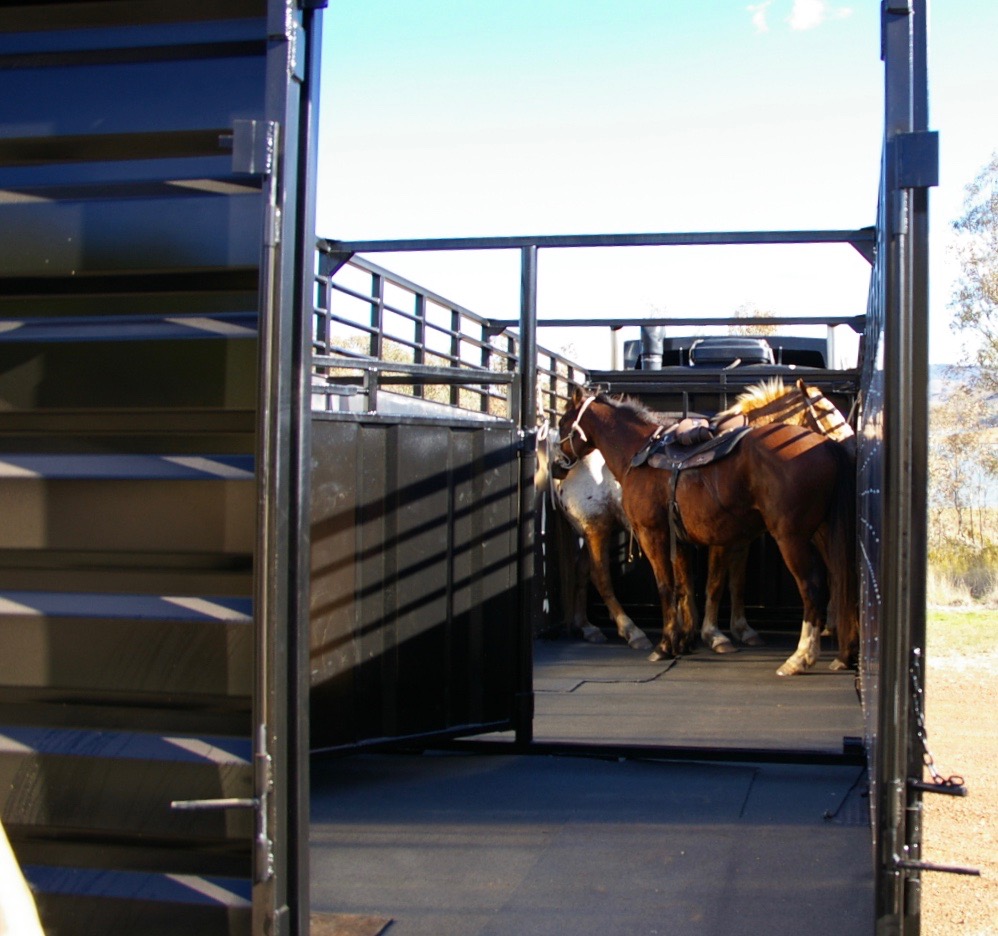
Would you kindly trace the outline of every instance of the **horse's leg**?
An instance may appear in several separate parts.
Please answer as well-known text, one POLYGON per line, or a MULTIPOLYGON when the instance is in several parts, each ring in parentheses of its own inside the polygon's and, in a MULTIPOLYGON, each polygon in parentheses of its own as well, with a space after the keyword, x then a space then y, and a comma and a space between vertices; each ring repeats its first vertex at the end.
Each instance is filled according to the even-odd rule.
MULTIPOLYGON (((826 576, 825 587, 827 591, 827 570, 828 566, 827 547, 827 543, 821 534, 816 539, 816 544, 811 546, 813 550, 814 548, 824 564, 822 568, 826 576)), ((821 634, 822 637, 829 637, 835 635, 837 628, 836 622, 831 616, 826 616, 826 622, 821 634)))
POLYGON ((647 659, 654 662, 680 655, 683 642, 677 626, 676 585, 668 535, 656 530, 641 532, 636 531, 640 544, 651 566, 658 590, 661 604, 663 625, 661 638, 647 659))
POLYGON ((736 649, 729 638, 720 631, 718 624, 720 602, 728 576, 730 559, 734 552, 722 546, 710 546, 708 553, 708 576, 706 588, 705 607, 700 633, 702 642, 713 651, 719 653, 734 652, 736 649))
POLYGON ((764 642, 757 632, 748 624, 744 604, 746 574, 750 544, 729 548, 727 557, 729 590, 731 606, 730 631, 735 638, 747 646, 763 646, 764 642))
POLYGON ((845 622, 843 626, 837 626, 838 651, 835 659, 829 664, 829 668, 834 671, 850 669, 856 669, 858 664, 859 643, 858 620, 853 619, 845 622))
POLYGON ((795 537, 776 539, 786 565, 794 578, 801 596, 803 605, 803 616, 801 633, 796 651, 777 669, 777 674, 782 676, 797 675, 814 666, 820 654, 820 635, 825 623, 825 609, 827 605, 826 577, 821 560, 809 542, 795 537))
MULTIPOLYGON (((820 636, 837 635, 837 656, 829 665, 829 669, 836 671, 856 668, 858 656, 858 618, 856 618, 854 600, 847 595, 838 601, 829 601, 829 612, 824 630, 820 636), (840 615, 845 611, 845 620, 839 622, 832 612, 833 606, 837 606, 837 610, 840 615)), ((830 545, 827 538, 827 531, 823 527, 815 539, 816 546, 823 561, 826 572, 832 565, 834 560, 830 554, 830 545)), ((845 583, 835 580, 830 583, 832 587, 843 589, 847 587, 845 583)))
POLYGON ((589 621, 587 612, 589 583, 592 564, 592 548, 590 535, 587 531, 584 543, 578 553, 575 563, 575 575, 571 599, 572 606, 570 627, 571 633, 580 633, 584 640, 593 643, 605 643, 606 639, 601 630, 589 621))
POLYGON ((652 645, 648 637, 632 620, 620 604, 615 594, 610 571, 610 540, 616 528, 605 527, 593 532, 591 546, 593 559, 592 576, 594 584, 616 625, 619 636, 625 640, 633 650, 648 650, 652 645))
POLYGON ((678 645, 680 653, 688 653, 693 651, 695 642, 695 630, 698 617, 696 604, 692 564, 693 550, 690 546, 677 544, 676 552, 673 558, 673 582, 676 593, 675 606, 679 620, 678 645))
POLYGON ((597 524, 593 523, 586 530, 586 550, 589 561, 586 577, 582 579, 583 583, 581 596, 577 596, 576 626, 580 628, 585 639, 591 642, 604 642, 605 638, 600 630, 587 621, 585 609, 585 586, 590 575, 597 590, 616 626, 618 633, 632 649, 641 650, 649 649, 652 645, 650 640, 626 613, 615 595, 610 568, 610 548, 612 536, 617 530, 616 524, 603 523, 597 524))

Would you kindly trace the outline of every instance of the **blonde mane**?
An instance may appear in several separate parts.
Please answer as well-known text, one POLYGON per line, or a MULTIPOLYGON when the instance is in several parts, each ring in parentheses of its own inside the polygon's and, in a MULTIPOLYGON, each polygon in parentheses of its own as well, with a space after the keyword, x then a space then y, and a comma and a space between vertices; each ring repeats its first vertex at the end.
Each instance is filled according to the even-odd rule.
POLYGON ((778 421, 796 422, 803 409, 803 397, 795 388, 788 390, 779 376, 751 386, 740 393, 731 407, 717 414, 714 421, 719 423, 731 417, 744 417, 754 424, 762 425, 778 421))
POLYGON ((803 385, 802 381, 788 388, 779 376, 749 387, 738 396, 734 405, 716 416, 713 423, 720 424, 731 417, 740 417, 755 425, 764 425, 775 422, 806 426, 816 424, 818 431, 840 441, 851 438, 854 434, 846 419, 818 388, 803 385))
POLYGON ((724 413, 746 415, 750 412, 763 407, 785 396, 788 392, 781 377, 775 377, 747 388, 737 397, 734 405, 724 413))

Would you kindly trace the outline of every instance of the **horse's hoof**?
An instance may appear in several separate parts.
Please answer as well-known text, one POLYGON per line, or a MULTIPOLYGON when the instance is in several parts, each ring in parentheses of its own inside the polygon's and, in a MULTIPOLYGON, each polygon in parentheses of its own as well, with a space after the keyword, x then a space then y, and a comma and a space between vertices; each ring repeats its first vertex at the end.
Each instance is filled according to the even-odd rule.
POLYGON ((829 669, 833 671, 840 671, 844 670, 849 669, 848 664, 838 659, 834 659, 829 665, 829 669))
POLYGON ((788 660, 776 671, 778 676, 792 676, 799 675, 805 671, 806 667, 799 662, 788 660))
POLYGON ((633 638, 628 642, 628 646, 632 649, 637 650, 646 650, 652 647, 652 642, 644 635, 633 638))
POLYGON ((724 654, 737 652, 738 648, 728 639, 724 637, 721 637, 714 640, 711 644, 710 649, 716 653, 720 654, 724 654))
POLYGON ((765 646, 765 642, 758 634, 754 634, 747 637, 742 640, 743 645, 749 647, 758 647, 765 646))
POLYGON ((596 644, 607 643, 607 638, 599 628, 594 625, 589 625, 581 629, 582 636, 585 641, 596 644))
POLYGON ((667 659, 671 659, 673 655, 660 647, 656 646, 649 655, 647 659, 651 662, 658 662, 667 659))

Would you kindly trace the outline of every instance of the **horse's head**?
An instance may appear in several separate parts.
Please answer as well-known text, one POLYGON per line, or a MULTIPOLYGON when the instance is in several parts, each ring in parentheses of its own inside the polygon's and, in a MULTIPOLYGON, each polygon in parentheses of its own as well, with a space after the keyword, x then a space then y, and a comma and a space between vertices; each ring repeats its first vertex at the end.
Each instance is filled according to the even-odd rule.
POLYGON ((596 448, 582 427, 581 421, 586 411, 596 398, 595 394, 585 394, 582 390, 577 388, 568 407, 559 419, 557 432, 559 441, 558 446, 560 457, 555 461, 566 471, 596 448))

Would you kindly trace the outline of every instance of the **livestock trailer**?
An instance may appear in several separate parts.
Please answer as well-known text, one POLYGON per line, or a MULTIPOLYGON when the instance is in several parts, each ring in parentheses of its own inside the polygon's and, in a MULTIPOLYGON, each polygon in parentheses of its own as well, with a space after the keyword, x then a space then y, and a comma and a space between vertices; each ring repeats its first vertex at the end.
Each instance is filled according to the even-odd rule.
POLYGON ((847 231, 676 233, 345 242, 315 238, 314 207, 321 0, 82 0, 2 5, 0 20, 4 90, 0 116, 3 270, 0 279, 0 486, 7 519, 0 551, 0 814, 49 932, 308 933, 309 929, 309 750, 346 751, 398 743, 426 745, 487 734, 527 757, 534 750, 534 636, 545 614, 535 469, 538 424, 574 384, 604 378, 633 393, 719 396, 736 388, 736 372, 699 373, 665 385, 652 369, 597 374, 537 347, 537 257, 548 248, 838 242, 871 261, 869 306, 851 317, 862 320, 863 364, 835 377, 837 392, 858 400, 863 652, 860 671, 877 933, 918 933, 922 776, 920 660, 924 657, 927 191, 936 181, 936 140, 926 127, 926 2, 884 3, 885 131, 877 223, 847 231), (522 311, 514 324, 486 319, 371 262, 381 252, 471 249, 519 251, 522 311), (339 312, 348 299, 365 314, 339 312))

